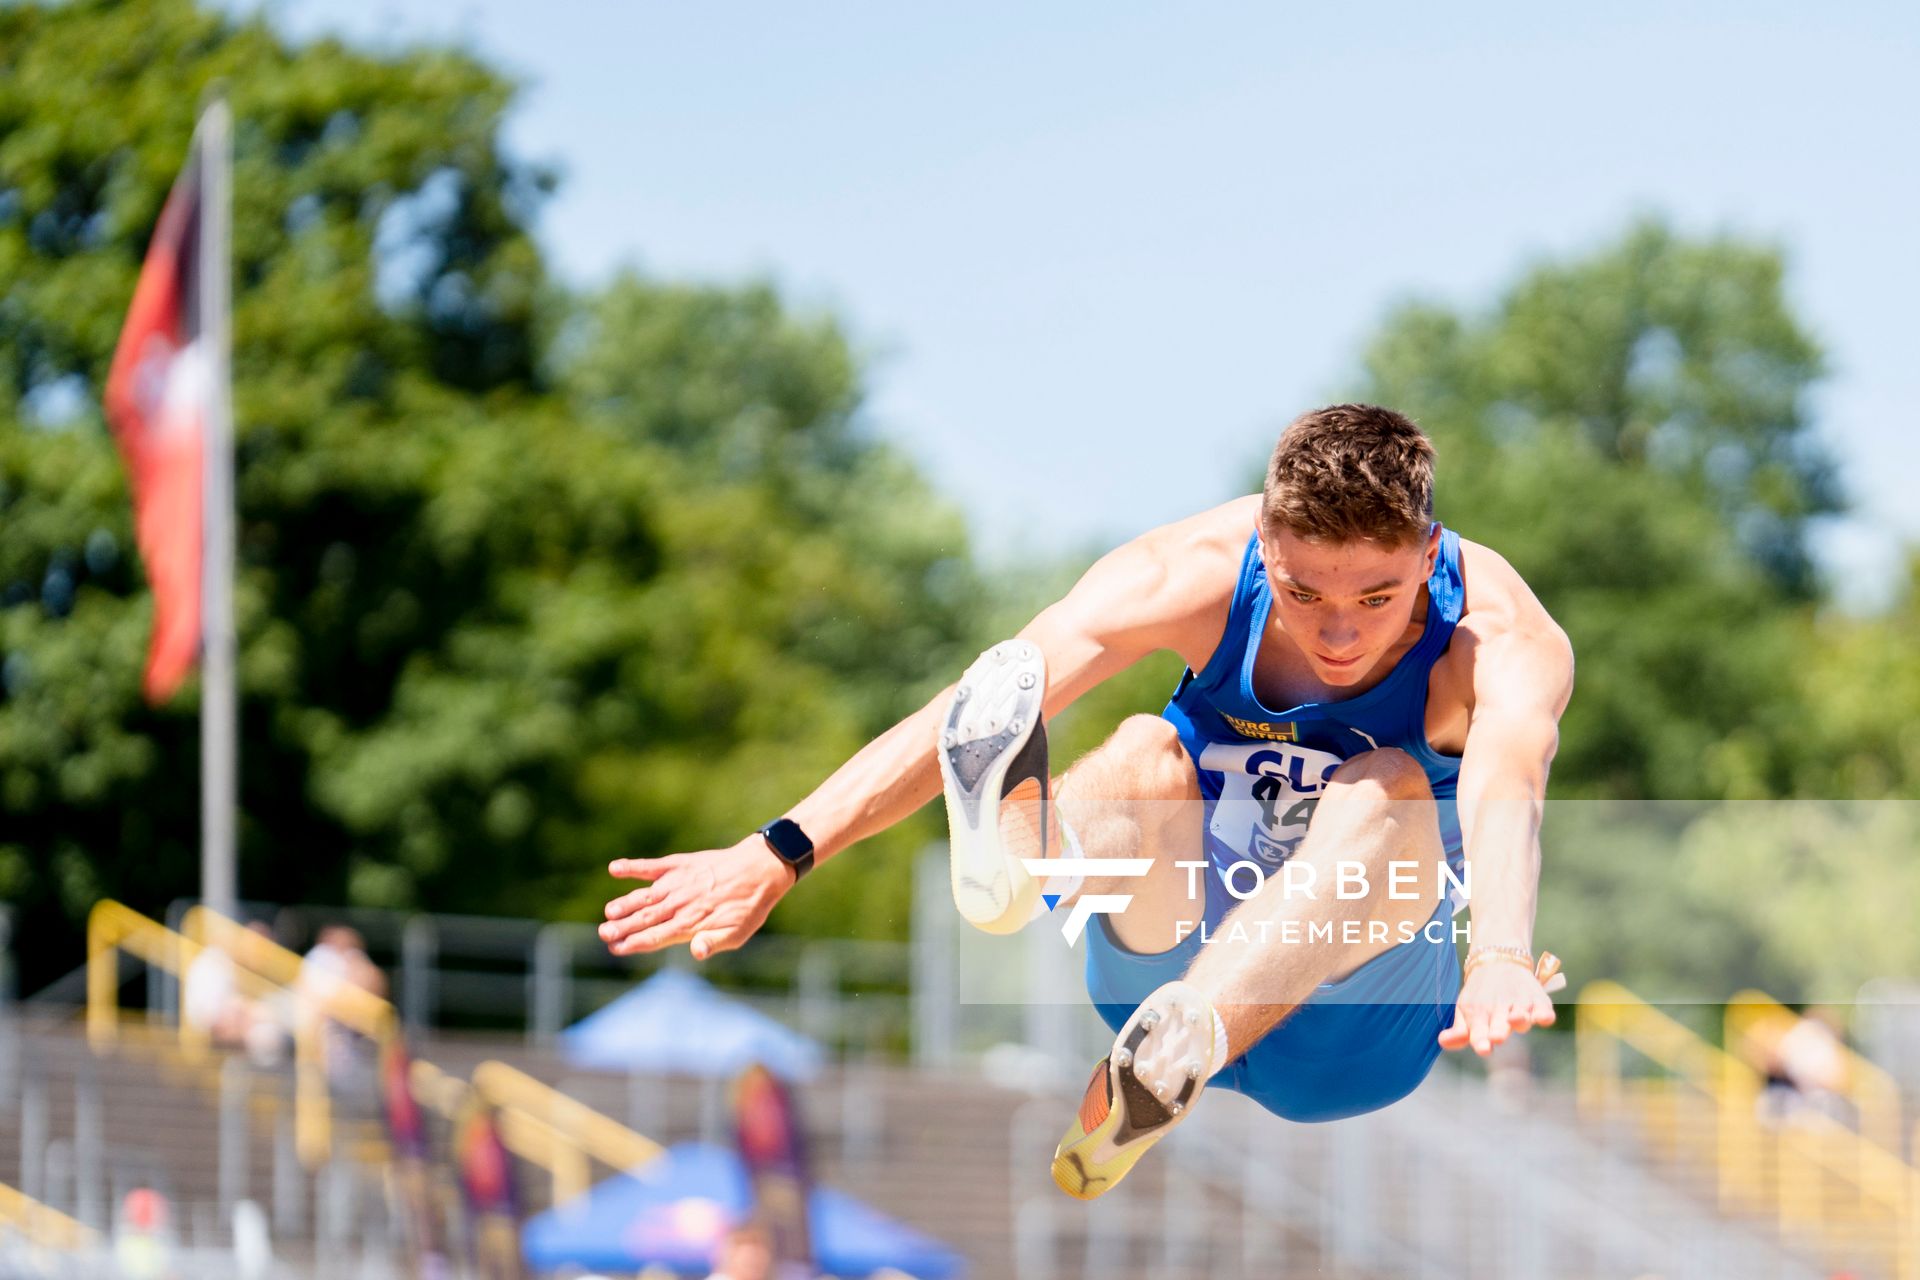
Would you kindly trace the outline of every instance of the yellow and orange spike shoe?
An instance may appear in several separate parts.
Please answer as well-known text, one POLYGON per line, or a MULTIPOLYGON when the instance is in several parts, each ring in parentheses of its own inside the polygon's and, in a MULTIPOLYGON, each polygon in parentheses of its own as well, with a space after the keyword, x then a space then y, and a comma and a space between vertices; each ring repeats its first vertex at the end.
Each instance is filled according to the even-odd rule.
POLYGON ((987 650, 967 670, 958 683, 941 730, 938 754, 949 821, 951 884, 956 907, 968 922, 987 933, 1005 934, 1017 931, 1036 916, 1042 888, 1020 859, 1046 857, 1050 804, 1047 741, 1042 716, 1047 683, 1045 660, 1036 644, 1012 639, 987 650))
POLYGON ((1098 1063, 1074 1121, 1056 1150, 1052 1165, 1053 1180, 1069 1195, 1091 1201, 1120 1182, 1145 1152, 1188 1114, 1226 1054, 1210 1002, 1197 989, 1182 981, 1164 985, 1147 998, 1123 1027, 1108 1058, 1098 1063))

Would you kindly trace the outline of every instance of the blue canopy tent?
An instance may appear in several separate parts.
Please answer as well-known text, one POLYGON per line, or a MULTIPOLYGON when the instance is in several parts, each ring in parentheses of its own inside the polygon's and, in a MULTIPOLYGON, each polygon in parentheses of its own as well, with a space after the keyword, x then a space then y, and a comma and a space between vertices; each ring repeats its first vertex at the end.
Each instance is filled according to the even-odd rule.
POLYGON ((728 1077, 757 1062, 787 1081, 807 1081, 817 1075, 825 1055, 818 1044, 739 1001, 729 998, 697 976, 668 968, 561 1033, 561 1054, 569 1064, 586 1069, 728 1077))
MULTIPOLYGON (((729 1227, 750 1212, 751 1194, 745 1169, 737 1154, 713 1145, 686 1142, 630 1173, 610 1177, 575 1199, 540 1214, 527 1223, 522 1236, 526 1261, 537 1272, 574 1266, 617 1274, 659 1265, 689 1275, 706 1275, 716 1245, 729 1227)), ((964 1260, 953 1250, 843 1193, 816 1186, 809 1194, 809 1225, 817 1261, 825 1275, 855 1280, 891 1267, 919 1280, 951 1280, 964 1274, 964 1260)))

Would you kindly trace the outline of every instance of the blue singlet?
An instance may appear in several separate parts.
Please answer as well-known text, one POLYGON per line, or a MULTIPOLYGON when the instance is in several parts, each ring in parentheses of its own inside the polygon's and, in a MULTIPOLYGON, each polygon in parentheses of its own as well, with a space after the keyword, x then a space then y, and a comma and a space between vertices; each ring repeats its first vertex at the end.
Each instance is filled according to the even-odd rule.
MULTIPOLYGON (((1420 638, 1382 682, 1355 697, 1276 710, 1262 706, 1252 688, 1257 647, 1267 628, 1272 599, 1256 537, 1247 542, 1222 640, 1202 672, 1186 672, 1164 712, 1196 766, 1207 828, 1206 924, 1212 930, 1235 904, 1220 879, 1235 862, 1254 861, 1270 873, 1292 855, 1329 775, 1346 759, 1372 748, 1400 748, 1422 765, 1437 802, 1440 829, 1449 862, 1459 875, 1461 842, 1455 797, 1459 760, 1433 751, 1424 730, 1431 667, 1446 650, 1464 607, 1458 534, 1443 530, 1420 638)), ((1457 956, 1448 927, 1453 907, 1443 900, 1422 935, 1385 951, 1340 981, 1327 984, 1244 1055, 1223 1067, 1211 1083, 1246 1094, 1277 1115, 1301 1121, 1331 1120, 1384 1107, 1417 1087, 1438 1055, 1437 1034, 1451 1022, 1460 982, 1457 956)), ((1138 1003, 1162 983, 1180 978, 1205 943, 1203 932, 1192 933, 1169 952, 1149 956, 1129 951, 1114 939, 1103 916, 1088 931, 1087 984, 1096 1009, 1117 1032, 1138 1003)), ((1247 892, 1252 877, 1241 876, 1238 888, 1247 892)))

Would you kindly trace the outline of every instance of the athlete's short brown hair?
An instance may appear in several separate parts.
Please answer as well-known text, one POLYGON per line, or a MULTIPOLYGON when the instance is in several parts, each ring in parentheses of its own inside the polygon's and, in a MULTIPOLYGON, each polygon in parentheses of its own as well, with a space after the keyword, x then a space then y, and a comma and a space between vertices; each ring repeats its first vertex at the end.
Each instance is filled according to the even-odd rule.
POLYGON ((1270 534, 1283 528, 1305 539, 1330 542, 1365 540, 1395 548, 1424 539, 1432 522, 1434 448, 1428 438, 1412 420, 1393 410, 1366 404, 1338 404, 1303 414, 1284 430, 1271 458, 1264 489, 1260 527, 1270 534))

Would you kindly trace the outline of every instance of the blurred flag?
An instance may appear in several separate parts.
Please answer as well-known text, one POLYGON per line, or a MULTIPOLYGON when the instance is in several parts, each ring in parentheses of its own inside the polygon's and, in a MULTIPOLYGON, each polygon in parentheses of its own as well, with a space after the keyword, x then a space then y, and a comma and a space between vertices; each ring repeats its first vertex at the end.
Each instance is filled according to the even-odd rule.
POLYGON ((754 1205, 752 1219, 765 1228, 772 1244, 775 1277, 782 1280, 818 1275, 814 1259, 808 1210, 811 1184, 803 1127, 791 1094, 769 1070, 757 1064, 747 1068, 735 1084, 736 1141, 750 1182, 754 1205))
POLYGON ((456 1157, 469 1220, 470 1244, 475 1275, 482 1280, 521 1280, 523 1256, 519 1230, 519 1199, 514 1178, 512 1158, 500 1136, 494 1107, 476 1099, 469 1105, 456 1137, 456 1157))
POLYGON ((227 245, 203 245, 205 206, 203 132, 197 132, 189 160, 169 195, 156 228, 112 362, 105 390, 105 408, 129 474, 134 501, 136 538, 155 597, 155 621, 143 686, 150 703, 169 698, 192 667, 201 636, 204 448, 213 397, 228 394, 208 373, 214 364, 202 338, 205 322, 199 280, 203 252, 227 253, 227 245))
POLYGON ((432 1162, 426 1118, 412 1090, 411 1059, 402 1035, 395 1033, 386 1040, 380 1051, 381 1100, 391 1152, 389 1180, 390 1194, 400 1202, 400 1216, 412 1274, 419 1277, 450 1276, 454 1269, 448 1256, 432 1162))

